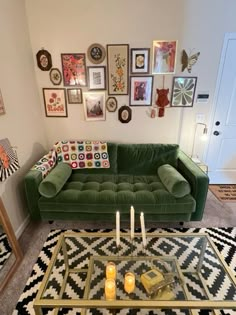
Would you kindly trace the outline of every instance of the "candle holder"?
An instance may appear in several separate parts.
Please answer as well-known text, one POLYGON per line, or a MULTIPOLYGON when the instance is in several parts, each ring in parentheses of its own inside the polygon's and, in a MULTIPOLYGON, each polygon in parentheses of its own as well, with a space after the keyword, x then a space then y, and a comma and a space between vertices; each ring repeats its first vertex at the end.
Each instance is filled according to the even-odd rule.
POLYGON ((135 276, 132 272, 128 272, 125 274, 124 283, 124 289, 128 294, 132 293, 135 289, 135 276))
POLYGON ((116 298, 116 284, 114 279, 106 279, 105 284, 105 299, 108 300, 115 300, 116 298))
POLYGON ((106 266, 106 278, 109 279, 114 279, 115 281, 116 277, 116 267, 115 263, 111 262, 108 262, 106 266))

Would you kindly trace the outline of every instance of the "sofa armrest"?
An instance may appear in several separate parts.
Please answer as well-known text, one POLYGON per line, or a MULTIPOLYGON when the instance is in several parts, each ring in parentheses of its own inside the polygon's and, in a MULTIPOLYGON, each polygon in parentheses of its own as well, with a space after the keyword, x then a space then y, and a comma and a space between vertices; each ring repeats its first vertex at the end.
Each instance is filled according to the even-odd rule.
POLYGON ((39 185, 43 178, 42 177, 42 172, 41 172, 37 170, 30 170, 26 175, 24 179, 25 189, 28 206, 29 211, 32 219, 35 220, 39 220, 41 219, 40 212, 38 206, 38 201, 41 195, 39 193, 38 189, 39 185))
POLYGON ((184 153, 180 150, 179 152, 178 159, 178 163, 177 168, 180 173, 184 176, 189 183, 191 187, 191 195, 195 198, 196 202, 196 209, 194 213, 192 214, 191 219, 193 221, 199 221, 202 219, 205 206, 206 199, 208 190, 209 179, 207 175, 184 153))

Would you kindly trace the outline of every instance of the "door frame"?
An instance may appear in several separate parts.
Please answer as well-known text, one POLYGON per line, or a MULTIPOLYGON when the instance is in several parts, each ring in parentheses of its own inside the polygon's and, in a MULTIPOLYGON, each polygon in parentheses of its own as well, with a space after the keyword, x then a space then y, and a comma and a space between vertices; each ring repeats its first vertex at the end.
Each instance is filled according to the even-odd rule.
POLYGON ((208 162, 209 157, 208 157, 211 139, 212 139, 213 135, 214 124, 215 116, 217 108, 217 103, 219 95, 220 88, 222 76, 225 60, 228 43, 229 39, 236 39, 236 32, 233 33, 225 33, 224 37, 219 66, 218 68, 217 77, 214 95, 212 104, 212 108, 210 112, 209 126, 208 131, 209 129, 209 140, 208 138, 206 149, 203 155, 204 160, 208 166, 208 162))

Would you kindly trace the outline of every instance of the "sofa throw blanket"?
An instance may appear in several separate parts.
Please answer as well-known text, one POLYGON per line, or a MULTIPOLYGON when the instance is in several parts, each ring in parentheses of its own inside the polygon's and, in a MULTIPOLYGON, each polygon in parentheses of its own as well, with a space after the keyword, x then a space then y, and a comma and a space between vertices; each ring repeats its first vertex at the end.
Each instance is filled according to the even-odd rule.
POLYGON ((70 164, 73 169, 94 168, 109 168, 110 166, 108 153, 107 148, 107 143, 98 141, 59 141, 54 146, 57 156, 57 162, 59 163, 61 162, 70 164))
POLYGON ((48 153, 41 158, 31 169, 32 170, 37 170, 41 172, 42 173, 42 177, 45 178, 47 175, 56 164, 57 160, 56 150, 52 149, 48 153))

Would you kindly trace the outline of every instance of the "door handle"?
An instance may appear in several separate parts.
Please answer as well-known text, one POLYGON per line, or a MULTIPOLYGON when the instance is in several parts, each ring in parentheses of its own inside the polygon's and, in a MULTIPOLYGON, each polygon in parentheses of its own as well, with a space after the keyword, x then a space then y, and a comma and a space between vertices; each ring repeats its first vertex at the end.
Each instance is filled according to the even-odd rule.
POLYGON ((212 133, 216 136, 218 136, 220 134, 219 131, 215 131, 212 133))

